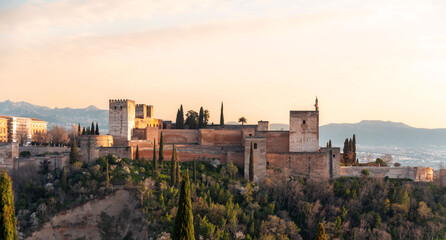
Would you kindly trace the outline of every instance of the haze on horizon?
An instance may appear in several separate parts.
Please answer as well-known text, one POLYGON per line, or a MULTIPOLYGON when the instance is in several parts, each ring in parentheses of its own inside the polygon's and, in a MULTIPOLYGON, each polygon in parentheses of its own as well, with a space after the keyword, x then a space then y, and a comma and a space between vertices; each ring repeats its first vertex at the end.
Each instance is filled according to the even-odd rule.
POLYGON ((235 121, 243 115, 251 123, 266 119, 273 123, 288 123, 289 110, 312 110, 316 94, 320 99, 321 125, 331 123, 358 122, 365 119, 403 122, 414 127, 431 128, 446 128, 446 93, 446 3, 442 1, 393 0, 385 1, 320 0, 316 1, 290 0, 227 1, 207 0, 173 1, 138 0, 128 1, 100 0, 93 1, 81 0, 7 0, 0 2, 0 85, 3 91, 0 100, 24 101, 51 107, 85 107, 91 105, 104 109, 108 108, 108 99, 128 98, 143 103, 154 105, 156 116, 162 119, 174 119, 177 108, 182 104, 186 110, 193 109, 197 111, 201 105, 211 111, 211 122, 219 123, 220 103, 224 102, 226 121, 235 121))

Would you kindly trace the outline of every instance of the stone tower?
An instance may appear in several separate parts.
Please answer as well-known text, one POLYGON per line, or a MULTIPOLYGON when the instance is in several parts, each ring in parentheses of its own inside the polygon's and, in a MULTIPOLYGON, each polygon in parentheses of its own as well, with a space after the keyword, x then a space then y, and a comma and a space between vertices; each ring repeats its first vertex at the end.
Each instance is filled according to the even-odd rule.
POLYGON ((116 138, 124 140, 131 140, 132 136, 132 131, 135 125, 135 101, 126 99, 120 100, 109 100, 109 134, 116 138))
POLYGON ((289 148, 290 152, 317 152, 319 149, 319 111, 290 111, 290 125, 289 148))

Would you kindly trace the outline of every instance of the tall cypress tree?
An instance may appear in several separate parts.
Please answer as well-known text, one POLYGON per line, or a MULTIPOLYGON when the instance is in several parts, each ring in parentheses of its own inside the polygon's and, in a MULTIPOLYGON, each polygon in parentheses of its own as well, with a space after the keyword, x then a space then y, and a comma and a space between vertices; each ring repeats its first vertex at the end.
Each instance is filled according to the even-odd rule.
POLYGON ((199 120, 198 127, 199 129, 204 127, 204 114, 203 107, 201 107, 199 113, 199 120))
POLYGON ((180 123, 181 119, 180 118, 180 111, 178 108, 177 112, 176 121, 176 129, 180 129, 181 124, 180 123))
POLYGON ((11 179, 6 172, 7 171, 2 171, 0 178, 0 239, 11 240, 16 240, 17 238, 16 227, 16 223, 14 203, 14 197, 13 195, 11 179))
POLYGON ((90 135, 91 134, 91 130, 90 127, 87 127, 86 130, 86 135, 90 135))
POLYGON ((171 160, 171 186, 175 186, 176 182, 176 175, 175 170, 176 172, 176 165, 175 167, 176 162, 175 157, 175 145, 173 145, 172 155, 171 160))
MULTIPOLYGON (((184 118, 184 114, 183 107, 181 104, 180 109, 180 128, 183 129, 184 127, 184 120, 185 122, 184 118)), ((179 179, 178 181, 180 181, 179 179)))
POLYGON ((196 183, 196 160, 197 159, 193 158, 193 182, 196 183))
POLYGON ((70 164, 72 164, 78 161, 79 157, 77 146, 76 139, 74 138, 71 145, 70 154, 69 158, 70 164))
POLYGON ((324 228, 323 223, 319 223, 318 228, 317 234, 316 235, 315 240, 325 240, 327 239, 324 228))
POLYGON ((85 135, 86 133, 86 128, 84 127, 83 126, 82 135, 85 135))
POLYGON ((164 161, 163 151, 163 147, 164 143, 163 138, 163 133, 161 132, 159 147, 159 160, 162 165, 163 159, 164 161))
POLYGON ((254 156, 253 147, 253 142, 251 142, 250 150, 249 167, 249 178, 250 182, 253 182, 254 180, 254 158, 253 154, 254 156))
POLYGON ((356 138, 354 133, 352 143, 353 161, 353 163, 356 163, 357 158, 356 157, 356 138))
POLYGON ((187 170, 186 173, 183 177, 183 179, 181 182, 180 194, 177 214, 174 223, 174 228, 172 236, 172 240, 195 240, 194 232, 193 217, 191 198, 191 194, 189 178, 189 173, 187 170))
POLYGON ((65 191, 67 191, 67 178, 66 167, 63 167, 61 180, 62 182, 62 189, 65 191))
POLYGON ((92 122, 91 125, 91 133, 89 134, 94 135, 95 133, 95 129, 94 122, 92 122))
POLYGON ((332 142, 330 138, 328 145, 329 148, 332 148, 332 142))
POLYGON ((106 187, 108 188, 110 184, 109 169, 109 157, 106 157, 106 187))
POLYGON ((223 101, 221 104, 221 109, 220 124, 222 126, 224 126, 224 120, 223 105, 223 101))
POLYGON ((99 135, 99 131, 98 122, 96 122, 96 126, 95 135, 99 135))
POLYGON ((180 178, 181 180, 180 171, 179 161, 178 159, 176 149, 175 151, 175 165, 176 169, 175 171, 176 175, 175 180, 176 178, 176 184, 179 188, 180 186, 180 178))
POLYGON ((136 160, 139 160, 139 145, 137 145, 135 157, 136 160))
POLYGON ((157 164, 158 166, 157 162, 158 164, 156 153, 156 139, 154 139, 153 155, 152 164, 153 171, 157 170, 158 167, 157 164))
POLYGON ((80 123, 78 123, 78 135, 81 135, 82 134, 81 129, 80 123))

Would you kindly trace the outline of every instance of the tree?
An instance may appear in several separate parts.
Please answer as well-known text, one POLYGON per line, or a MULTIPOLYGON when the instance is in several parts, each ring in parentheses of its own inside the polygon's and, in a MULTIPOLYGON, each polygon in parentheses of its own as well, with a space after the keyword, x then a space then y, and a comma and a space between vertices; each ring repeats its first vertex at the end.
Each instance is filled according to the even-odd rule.
POLYGON ((69 143, 69 138, 67 132, 67 130, 63 127, 55 125, 48 131, 48 137, 50 142, 54 144, 60 144, 65 145, 69 143))
POLYGON ((138 160, 139 160, 139 145, 137 145, 135 156, 135 159, 138 160))
POLYGON ((158 168, 157 163, 158 163, 156 153, 156 140, 154 139, 153 155, 152 164, 153 171, 154 171, 158 168))
POLYGON ((0 178, 0 239, 11 240, 17 240, 16 225, 15 211, 14 202, 14 195, 12 189, 12 184, 11 179, 6 172, 7 171, 2 171, 0 178))
POLYGON ((48 136, 47 138, 47 133, 44 131, 37 131, 33 136, 33 140, 36 142, 40 145, 41 145, 46 142, 47 142, 48 136))
POLYGON ((195 240, 194 231, 193 218, 191 198, 191 194, 189 178, 189 173, 187 170, 186 173, 183 177, 183 181, 181 183, 180 194, 177 213, 174 224, 174 228, 172 236, 172 240, 195 240))
POLYGON ((186 118, 185 125, 189 126, 190 129, 194 129, 198 128, 198 113, 192 110, 189 110, 186 115, 186 118))
POLYGON ((62 188, 65 191, 67 191, 67 178, 66 167, 63 167, 61 180, 62 188))
POLYGON ((176 168, 176 152, 175 145, 173 145, 172 155, 171 160, 171 186, 175 186, 176 184, 176 172, 175 174, 176 168))
POLYGON ((231 179, 233 179, 235 174, 237 174, 238 170, 238 169, 231 161, 228 165, 227 163, 226 169, 227 173, 231 176, 231 179))
POLYGON ((356 153, 356 137, 354 133, 352 141, 352 150, 353 154, 352 158, 354 164, 355 163, 357 158, 356 153))
POLYGON ((329 148, 332 148, 332 142, 330 138, 328 145, 329 148))
POLYGON ((70 164, 72 164, 78 161, 79 159, 78 149, 77 148, 77 144, 75 139, 73 139, 71 146, 69 159, 70 164))
POLYGON ((193 182, 196 183, 196 160, 197 159, 193 158, 193 182))
POLYGON ((176 169, 175 171, 176 175, 175 180, 176 178, 176 184, 179 188, 180 186, 180 178, 181 180, 180 173, 180 168, 178 159, 176 149, 175 151, 175 165, 176 169))
POLYGON ((111 157, 106 157, 106 187, 108 188, 110 184, 109 169, 109 158, 111 157))
POLYGON ((200 107, 199 115, 198 120, 198 128, 203 128, 204 126, 204 112, 203 107, 200 107))
POLYGON ((220 121, 220 125, 223 126, 224 126, 224 120, 223 105, 223 101, 221 104, 221 110, 220 121))
POLYGON ((91 129, 92 128, 88 127, 86 129, 86 135, 90 135, 91 133, 91 129))
POLYGON ((39 165, 39 170, 40 168, 39 173, 41 173, 43 175, 47 174, 49 171, 49 167, 51 163, 52 162, 46 159, 43 160, 45 161, 40 162, 39 165))
POLYGON ((91 124, 91 130, 90 134, 93 135, 95 135, 95 126, 93 121, 91 124))
POLYGON ((86 129, 87 128, 83 127, 82 134, 80 135, 85 135, 86 133, 86 129))
POLYGON ((177 112, 176 121, 176 129, 181 129, 180 111, 178 108, 177 112))
POLYGON ((317 234, 316 235, 315 240, 326 240, 327 238, 325 233, 325 229, 324 228, 323 223, 319 223, 318 228, 317 234))
POLYGON ((159 147, 159 159, 160 163, 162 163, 164 159, 163 152, 163 147, 164 143, 163 138, 163 133, 161 132, 159 147))
POLYGON ((209 110, 205 109, 203 115, 204 122, 202 123, 204 123, 204 127, 206 127, 208 124, 210 116, 210 114, 209 110))
POLYGON ((78 135, 81 135, 82 134, 81 130, 81 126, 79 122, 78 125, 78 135))
POLYGON ((99 130, 98 123, 97 121, 96 126, 95 135, 99 135, 99 130))
POLYGON ((246 123, 247 123, 247 119, 244 117, 240 117, 238 121, 240 123, 243 125, 246 123))
POLYGON ((250 150, 249 167, 249 181, 252 182, 254 181, 254 160, 255 162, 254 157, 253 146, 253 142, 251 142, 250 150))

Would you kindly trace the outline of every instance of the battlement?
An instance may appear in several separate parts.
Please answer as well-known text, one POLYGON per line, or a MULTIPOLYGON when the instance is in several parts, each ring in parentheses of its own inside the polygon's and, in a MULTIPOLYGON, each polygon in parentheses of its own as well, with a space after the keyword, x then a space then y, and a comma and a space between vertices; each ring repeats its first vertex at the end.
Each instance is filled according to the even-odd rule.
POLYGON ((110 99, 109 102, 110 106, 113 105, 127 105, 129 103, 135 103, 135 101, 134 100, 126 99, 110 99))

